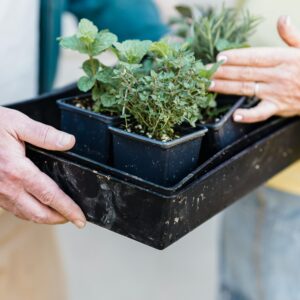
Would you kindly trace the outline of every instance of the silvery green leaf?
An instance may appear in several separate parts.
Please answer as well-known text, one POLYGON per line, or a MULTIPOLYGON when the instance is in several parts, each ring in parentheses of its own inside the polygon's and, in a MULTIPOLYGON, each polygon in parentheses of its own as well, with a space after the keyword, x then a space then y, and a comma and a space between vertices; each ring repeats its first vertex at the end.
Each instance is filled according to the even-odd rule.
POLYGON ((87 76, 89 77, 93 77, 98 72, 100 65, 99 61, 96 59, 88 59, 90 60, 86 60, 83 64, 83 69, 87 76))
POLYGON ((121 43, 118 42, 114 43, 114 47, 115 46, 117 50, 117 54, 120 60, 132 64, 139 64, 143 58, 147 53, 152 42, 148 40, 143 41, 137 40, 127 40, 121 43))
POLYGON ((89 44, 93 43, 95 39, 98 32, 98 28, 90 21, 86 19, 81 19, 79 23, 78 28, 77 37, 84 42, 88 44, 89 44))
POLYGON ((95 78, 99 81, 105 84, 113 84, 116 80, 114 78, 114 72, 113 68, 111 68, 107 67, 102 69, 97 73, 95 78))
POLYGON ((90 90, 91 90, 94 85, 96 81, 94 78, 90 78, 86 76, 84 76, 80 78, 77 84, 79 90, 85 92, 86 92, 90 90))
POLYGON ((58 39, 61 47, 64 48, 69 49, 80 52, 80 53, 87 54, 88 52, 88 50, 85 44, 79 39, 78 39, 76 35, 72 35, 74 36, 66 37, 62 37, 58 39))
POLYGON ((92 52, 91 54, 95 56, 100 54, 104 51, 110 48, 113 44, 117 42, 117 36, 114 34, 106 30, 101 30, 96 36, 94 41, 92 45, 92 52))
POLYGON ((171 55, 172 55, 172 49, 170 45, 165 41, 161 40, 163 41, 160 41, 152 43, 149 50, 154 53, 158 55, 160 57, 167 57, 171 55))
POLYGON ((98 100, 98 103, 101 97, 101 90, 98 85, 97 85, 93 87, 92 92, 92 99, 97 102, 98 100))
POLYGON ((115 96, 107 94, 102 94, 101 97, 101 102, 104 107, 108 108, 112 107, 116 104, 116 100, 115 96))

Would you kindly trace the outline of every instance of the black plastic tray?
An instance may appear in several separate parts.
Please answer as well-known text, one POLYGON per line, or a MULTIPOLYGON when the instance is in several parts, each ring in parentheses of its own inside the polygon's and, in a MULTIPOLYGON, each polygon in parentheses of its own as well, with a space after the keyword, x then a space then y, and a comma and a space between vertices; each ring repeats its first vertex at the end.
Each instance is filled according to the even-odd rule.
MULTIPOLYGON (((215 155, 174 187, 166 188, 145 181, 133 176, 69 153, 59 153, 44 151, 31 147, 27 147, 27 155, 35 162, 38 167, 50 176, 81 206, 89 221, 158 249, 164 249, 244 195, 257 187, 281 170, 298 159, 300 155, 300 140, 298 136, 300 129, 300 119, 293 119, 274 119, 262 124, 257 129, 215 155)), ((74 85, 62 90, 11 106, 25 113, 35 119, 59 128, 59 112, 55 102, 57 99, 79 94, 74 85)))

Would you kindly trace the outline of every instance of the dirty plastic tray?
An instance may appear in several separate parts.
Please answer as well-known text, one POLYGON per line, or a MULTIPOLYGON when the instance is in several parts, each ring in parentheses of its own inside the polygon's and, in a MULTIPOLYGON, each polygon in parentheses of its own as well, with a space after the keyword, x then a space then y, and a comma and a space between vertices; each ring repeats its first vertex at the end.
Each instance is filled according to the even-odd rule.
MULTIPOLYGON (((28 146, 27 154, 39 168, 53 178, 60 186, 68 194, 81 206, 89 221, 108 229, 158 249, 164 249, 243 196, 262 184, 274 175, 295 161, 300 158, 300 140, 298 136, 300 129, 300 121, 297 117, 292 119, 273 119, 266 123, 262 123, 258 128, 216 154, 181 181, 172 187, 167 188, 147 182, 108 166, 102 165, 74 154, 45 151, 28 146)), ((56 103, 57 99, 79 94, 74 85, 47 95, 10 106, 25 113, 35 119, 59 128, 60 116, 56 103)))

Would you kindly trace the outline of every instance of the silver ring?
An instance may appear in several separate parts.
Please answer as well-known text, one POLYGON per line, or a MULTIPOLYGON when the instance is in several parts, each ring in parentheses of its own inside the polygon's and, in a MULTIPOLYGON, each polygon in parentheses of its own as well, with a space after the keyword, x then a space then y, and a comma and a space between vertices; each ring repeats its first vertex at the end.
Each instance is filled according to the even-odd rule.
POLYGON ((254 97, 258 96, 259 90, 260 89, 259 82, 255 82, 254 89, 254 96, 253 94, 254 97))

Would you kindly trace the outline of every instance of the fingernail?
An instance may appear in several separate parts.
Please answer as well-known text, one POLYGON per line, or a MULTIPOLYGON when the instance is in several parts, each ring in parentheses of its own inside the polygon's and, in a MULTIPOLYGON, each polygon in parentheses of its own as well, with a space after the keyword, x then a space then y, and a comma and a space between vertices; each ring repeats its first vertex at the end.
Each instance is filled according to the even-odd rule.
POLYGON ((228 60, 227 56, 221 55, 220 54, 217 58, 217 61, 220 62, 226 63, 228 60))
POLYGON ((234 115, 234 121, 239 122, 243 120, 243 116, 241 115, 234 115))
POLYGON ((72 135, 65 133, 61 133, 57 143, 59 147, 60 146, 63 147, 67 146, 71 144, 74 138, 72 135))
POLYGON ((76 220, 72 223, 79 229, 81 229, 85 227, 86 223, 80 220, 76 220))
POLYGON ((216 84, 215 83, 214 81, 211 81, 209 88, 214 88, 216 84))

